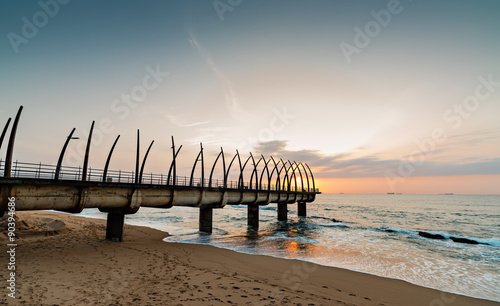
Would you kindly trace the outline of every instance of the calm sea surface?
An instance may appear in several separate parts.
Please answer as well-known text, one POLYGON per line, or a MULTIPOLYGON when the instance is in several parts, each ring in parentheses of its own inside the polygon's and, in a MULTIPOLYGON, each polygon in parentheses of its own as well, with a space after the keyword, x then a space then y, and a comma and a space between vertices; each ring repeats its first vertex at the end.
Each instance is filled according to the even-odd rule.
MULTIPOLYGON (((291 258, 393 278, 401 279, 424 286, 471 296, 500 301, 500 195, 375 195, 321 194, 313 204, 308 204, 306 218, 296 216, 296 205, 289 205, 288 222, 278 222, 276 206, 272 204, 260 208, 260 227, 257 231, 247 227, 246 206, 229 205, 222 209, 214 210, 214 234, 208 235, 198 233, 198 209, 183 207, 164 209, 141 208, 137 214, 125 217, 129 224, 144 225, 163 230, 173 235, 165 240, 184 243, 208 244, 245 253, 269 255, 284 258, 291 258), (420 236, 419 231, 441 235, 446 239, 431 239, 420 236), (455 242, 449 237, 470 239, 480 244, 472 244, 455 242)), ((82 213, 89 217, 105 218, 106 215, 90 208, 82 213)))

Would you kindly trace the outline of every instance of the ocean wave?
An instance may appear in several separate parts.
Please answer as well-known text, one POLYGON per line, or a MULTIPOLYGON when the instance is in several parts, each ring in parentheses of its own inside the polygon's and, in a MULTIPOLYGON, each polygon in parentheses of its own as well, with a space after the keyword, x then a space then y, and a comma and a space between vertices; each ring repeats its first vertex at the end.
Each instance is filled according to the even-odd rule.
POLYGON ((493 246, 489 242, 485 242, 484 238, 482 242, 481 239, 472 237, 459 237, 450 235, 446 233, 432 233, 424 231, 419 231, 418 234, 419 236, 430 239, 446 240, 449 239, 457 243, 461 243, 475 245, 479 244, 493 246))
POLYGON ((398 229, 394 228, 374 228, 375 230, 380 231, 386 232, 389 233, 398 233, 402 234, 413 235, 417 233, 417 232, 409 230, 398 229))
POLYGON ((486 244, 495 247, 500 247, 500 239, 498 238, 488 238, 484 239, 477 239, 475 240, 482 244, 486 244))
POLYGON ((341 228, 343 229, 350 228, 350 226, 343 224, 318 224, 318 226, 322 227, 337 228, 341 228))
POLYGON ((277 209, 277 207, 275 206, 261 206, 260 209, 263 210, 271 210, 276 211, 277 209))
POLYGON ((333 218, 331 218, 319 216, 309 216, 309 218, 316 219, 320 219, 327 220, 332 222, 339 223, 343 221, 333 218))
POLYGON ((393 228, 372 228, 372 229, 389 233, 393 233, 404 234, 414 236, 416 235, 426 239, 439 240, 450 240, 456 243, 460 243, 474 245, 478 245, 478 244, 491 246, 496 247, 500 247, 500 239, 496 238, 486 238, 466 237, 462 237, 454 235, 444 232, 439 232, 419 231, 405 230, 393 228))
MULTIPOLYGON (((161 217, 154 219, 156 220, 151 221, 151 223, 179 223, 184 222, 184 218, 180 216, 164 216, 166 217, 161 217)), ((148 219, 144 219, 144 221, 149 221, 148 219)))
POLYGON ((442 232, 415 231, 397 229, 387 228, 379 228, 375 230, 377 230, 386 232, 391 233, 398 233, 410 235, 417 235, 423 238, 435 240, 450 240, 456 243, 460 243, 474 245, 479 245, 477 244, 499 247, 500 245, 500 239, 494 238, 484 239, 472 237, 461 237, 442 232))

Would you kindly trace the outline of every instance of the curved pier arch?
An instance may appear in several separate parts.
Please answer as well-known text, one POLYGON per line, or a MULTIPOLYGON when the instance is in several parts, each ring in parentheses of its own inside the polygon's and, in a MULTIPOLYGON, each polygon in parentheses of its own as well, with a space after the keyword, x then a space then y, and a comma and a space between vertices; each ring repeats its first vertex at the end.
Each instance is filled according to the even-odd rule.
POLYGON ((217 156, 212 167, 209 178, 209 183, 208 187, 211 188, 212 186, 212 179, 214 170, 218 160, 222 155, 223 171, 223 188, 227 188, 226 167, 224 154, 223 149, 221 146, 221 151, 217 156))
POLYGON ((8 129, 9 125, 11 121, 11 118, 9 117, 5 126, 0 137, 0 149, 1 149, 4 137, 8 129))
POLYGON ((172 148, 173 159, 169 168, 168 174, 167 177, 167 185, 171 184, 170 183, 170 179, 173 171, 173 175, 172 184, 174 187, 176 184, 177 175, 176 172, 176 159, 182 147, 182 145, 181 145, 176 152, 175 147, 174 138, 175 137, 171 136, 172 148))
POLYGON ((143 160, 140 171, 139 176, 139 183, 142 183, 142 178, 145 165, 148 155, 152 146, 154 142, 154 139, 150 144, 147 150, 143 159, 143 160))
POLYGON ((204 187, 204 166, 203 147, 201 142, 200 144, 200 150, 199 154, 198 154, 193 166, 192 169, 190 177, 189 186, 193 187, 193 179, 194 173, 197 163, 200 159, 200 155, 201 157, 201 187, 204 187))
POLYGON ((263 159, 263 155, 255 164, 255 160, 252 154, 250 153, 251 158, 252 156, 252 160, 254 165, 254 169, 250 178, 250 184, 249 189, 252 189, 252 182, 255 175, 255 189, 259 189, 260 187, 259 183, 258 174, 257 168, 259 164, 263 159))
POLYGON ((307 190, 309 193, 310 189, 310 184, 309 177, 307 171, 304 166, 302 162, 298 163, 301 165, 303 169, 306 176, 307 184, 307 190))
POLYGON ((120 135, 118 135, 113 144, 108 155, 103 172, 103 177, 102 181, 105 182, 106 182, 108 169, 112 154, 117 143, 120 137, 120 135))
POLYGON ((269 170, 268 165, 271 160, 271 158, 266 161, 263 155, 261 155, 261 158, 264 159, 265 163, 264 169, 263 169, 260 176, 259 186, 262 186, 262 181, 264 173, 264 170, 267 172, 267 179, 268 177, 267 188, 268 186, 267 190, 270 190, 271 181, 271 177, 268 175, 270 174, 269 170))
POLYGON ((91 143, 95 121, 92 121, 91 127, 90 129, 85 152, 83 167, 82 174, 82 181, 86 181, 87 180, 88 164, 91 143))
MULTIPOLYGON (((228 180, 231 167, 237 156, 239 165, 240 173, 238 176, 238 183, 237 188, 239 188, 239 178, 241 174, 241 169, 242 165, 241 164, 241 160, 240 155, 238 150, 236 150, 236 154, 233 157, 227 169, 225 177, 225 181, 224 185, 227 186, 227 180, 228 180)), ((232 185, 231 187, 228 188, 232 188, 232 185)))
POLYGON ((306 162, 305 164, 308 169, 310 173, 313 185, 313 191, 311 192, 316 192, 315 183, 314 177, 312 172, 310 168, 306 162))

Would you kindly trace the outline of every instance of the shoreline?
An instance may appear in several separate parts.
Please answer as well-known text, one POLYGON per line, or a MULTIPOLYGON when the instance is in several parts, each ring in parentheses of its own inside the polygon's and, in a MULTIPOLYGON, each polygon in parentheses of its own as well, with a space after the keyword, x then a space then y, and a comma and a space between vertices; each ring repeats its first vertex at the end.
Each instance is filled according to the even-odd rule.
MULTIPOLYGON (((87 303, 138 305, 148 304, 197 305, 201 302, 213 305, 238 304, 267 305, 285 303, 296 304, 333 305, 500 305, 500 303, 451 293, 446 293, 400 280, 292 259, 286 259, 263 255, 250 255, 212 246, 162 241, 170 234, 148 227, 124 225, 124 243, 105 241, 105 220, 49 211, 17 212, 17 273, 16 301, 7 297, 7 291, 4 286, 0 303, 51 304, 70 305, 87 303)), ((7 253, 1 252, 0 261, 8 263, 7 253)), ((3 245, 7 244, 6 236, 2 233, 0 241, 3 245)), ((8 276, 6 267, 1 275, 8 276)))

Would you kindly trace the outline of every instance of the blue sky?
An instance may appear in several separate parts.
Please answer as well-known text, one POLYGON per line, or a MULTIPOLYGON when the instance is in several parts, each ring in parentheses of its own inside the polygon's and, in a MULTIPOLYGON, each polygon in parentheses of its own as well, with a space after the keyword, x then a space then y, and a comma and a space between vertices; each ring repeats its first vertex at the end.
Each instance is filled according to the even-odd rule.
POLYGON ((178 144, 183 144, 182 163, 188 167, 196 156, 200 141, 204 143, 208 158, 214 159, 220 146, 232 153, 238 148, 243 152, 280 156, 307 162, 324 178, 386 177, 435 177, 465 175, 500 175, 500 125, 498 118, 500 111, 500 60, 499 20, 500 2, 496 1, 227 1, 68 1, 1 1, 0 6, 0 28, 3 35, 0 44, 1 122, 14 115, 20 104, 25 106, 16 143, 15 159, 36 162, 55 162, 67 134, 75 127, 80 140, 71 142, 65 164, 80 165, 87 132, 93 119, 99 127, 93 141, 91 166, 100 168, 116 135, 122 134, 111 167, 132 170, 134 161, 135 130, 141 129, 143 151, 151 140, 155 140, 146 171, 164 172, 170 161, 170 136, 174 135, 178 144), (358 51, 347 55, 341 45, 348 45, 358 51), (36 34, 26 26, 26 20, 35 27, 36 34), (356 28, 367 36, 360 39, 356 28), (440 133, 439 143, 431 137, 440 133), (481 98, 476 96, 478 85, 481 98))

